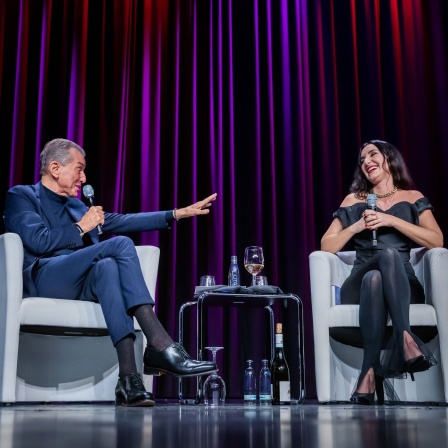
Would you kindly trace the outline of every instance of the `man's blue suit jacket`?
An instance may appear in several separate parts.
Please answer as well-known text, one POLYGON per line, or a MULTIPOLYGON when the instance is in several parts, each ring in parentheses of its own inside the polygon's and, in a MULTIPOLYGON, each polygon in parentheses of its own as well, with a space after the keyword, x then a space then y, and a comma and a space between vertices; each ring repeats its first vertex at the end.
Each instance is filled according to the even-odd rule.
MULTIPOLYGON (((71 224, 62 226, 58 219, 54 214, 42 183, 38 182, 34 185, 20 185, 13 187, 7 192, 4 219, 6 231, 16 233, 21 237, 24 248, 24 297, 37 295, 32 276, 33 267, 39 259, 69 254, 83 247, 83 242, 77 227, 71 224)), ((104 233, 116 234, 165 229, 170 227, 170 221, 165 218, 172 215, 166 211, 159 212, 144 212, 132 214, 105 213, 105 221, 102 227, 104 233)), ((67 208, 74 221, 78 223, 89 208, 80 200, 76 198, 68 198, 67 208)), ((94 244, 99 242, 97 227, 88 232, 94 244)))

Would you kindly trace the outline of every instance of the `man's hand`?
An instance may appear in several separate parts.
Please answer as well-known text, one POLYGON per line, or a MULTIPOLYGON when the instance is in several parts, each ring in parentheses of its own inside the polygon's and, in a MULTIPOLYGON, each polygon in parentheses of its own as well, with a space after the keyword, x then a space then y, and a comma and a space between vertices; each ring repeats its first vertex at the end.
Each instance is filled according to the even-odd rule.
POLYGON ((88 232, 100 224, 103 225, 104 223, 104 212, 102 206, 91 206, 81 220, 77 223, 82 229, 85 233, 88 232))
POLYGON ((218 193, 214 193, 203 200, 186 207, 177 209, 175 211, 175 217, 177 220, 194 216, 201 215, 205 215, 210 212, 209 208, 212 206, 212 202, 216 200, 217 194, 218 193))

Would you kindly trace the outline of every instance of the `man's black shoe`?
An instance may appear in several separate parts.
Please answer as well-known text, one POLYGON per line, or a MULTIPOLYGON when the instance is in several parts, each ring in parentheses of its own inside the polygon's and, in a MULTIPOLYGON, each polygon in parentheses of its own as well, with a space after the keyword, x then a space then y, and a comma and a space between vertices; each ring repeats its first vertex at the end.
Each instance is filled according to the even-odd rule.
POLYGON ((199 361, 192 359, 190 355, 186 352, 182 345, 178 343, 174 343, 160 353, 149 347, 146 347, 144 358, 144 373, 148 375, 158 375, 165 373, 180 377, 184 377, 197 376, 209 374, 218 370, 215 363, 207 361, 199 361))
POLYGON ((116 398, 115 402, 116 406, 141 407, 151 407, 155 405, 153 394, 146 391, 140 374, 136 373, 126 375, 123 379, 119 379, 115 391, 116 398))

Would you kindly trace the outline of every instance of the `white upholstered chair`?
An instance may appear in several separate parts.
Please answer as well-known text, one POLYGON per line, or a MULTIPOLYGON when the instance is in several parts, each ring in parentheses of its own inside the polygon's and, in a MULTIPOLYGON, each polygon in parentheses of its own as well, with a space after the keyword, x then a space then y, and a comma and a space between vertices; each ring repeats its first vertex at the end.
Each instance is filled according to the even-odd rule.
MULTIPOLYGON (((113 401, 115 397, 115 388, 118 377, 118 363, 115 349, 111 341, 100 305, 92 302, 34 297, 23 299, 22 267, 23 263, 23 247, 20 237, 13 233, 0 234, 0 403, 31 402, 68 402, 113 401)), ((152 296, 154 298, 159 261, 160 249, 153 246, 136 246, 145 281, 152 296)), ((138 370, 142 373, 143 363, 142 359, 146 341, 136 322, 137 336, 135 343, 136 357, 138 370)), ((147 390, 152 391, 152 377, 144 377, 147 390)))
MULTIPOLYGON (((340 287, 351 271, 355 257, 355 251, 345 251, 334 254, 322 251, 314 251, 309 257, 314 338, 317 397, 319 402, 324 403, 348 401, 353 391, 361 368, 363 349, 352 345, 349 338, 353 331, 359 331, 359 305, 335 305, 336 296, 335 291, 340 287)), ((410 317, 411 329, 424 341, 435 356, 438 364, 427 371, 415 374, 415 383, 410 378, 394 380, 394 387, 401 401, 406 402, 448 402, 448 250, 444 248, 436 248, 429 250, 422 248, 411 249, 411 262, 418 278, 425 288, 426 304, 414 304, 410 306, 410 317)))

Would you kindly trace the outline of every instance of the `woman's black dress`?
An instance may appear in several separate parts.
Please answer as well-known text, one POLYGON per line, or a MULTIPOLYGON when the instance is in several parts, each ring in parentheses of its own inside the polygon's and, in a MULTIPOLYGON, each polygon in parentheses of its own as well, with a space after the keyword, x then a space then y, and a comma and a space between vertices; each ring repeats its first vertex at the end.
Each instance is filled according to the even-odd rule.
MULTIPOLYGON (((369 368, 373 367, 376 373, 387 378, 393 377, 398 378, 405 376, 407 371, 403 351, 403 331, 409 332, 414 339, 422 353, 428 356, 432 365, 436 364, 435 359, 421 340, 411 332, 409 321, 409 304, 414 303, 424 303, 425 299, 423 287, 418 280, 410 263, 410 252, 413 242, 394 228, 382 227, 377 230, 377 247, 371 246, 372 232, 367 229, 355 235, 352 240, 356 254, 356 259, 350 275, 341 287, 341 304, 360 304, 360 324, 364 354, 363 364, 359 380, 363 379, 369 368), (392 322, 393 332, 380 359, 387 321, 390 316, 392 322)), ((377 212, 392 215, 414 224, 419 225, 419 216, 424 210, 434 210, 427 198, 422 197, 413 204, 403 201, 395 204, 386 211, 377 208, 377 212)), ((340 220, 344 228, 348 227, 360 220, 367 207, 367 203, 357 203, 351 206, 340 208, 332 215, 340 220)))

